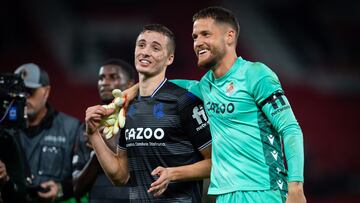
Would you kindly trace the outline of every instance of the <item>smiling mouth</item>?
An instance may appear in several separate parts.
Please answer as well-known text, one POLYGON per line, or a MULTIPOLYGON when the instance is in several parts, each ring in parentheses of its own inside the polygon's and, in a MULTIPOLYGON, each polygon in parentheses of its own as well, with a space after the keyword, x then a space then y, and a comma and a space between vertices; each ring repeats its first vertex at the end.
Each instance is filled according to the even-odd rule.
POLYGON ((209 52, 209 50, 207 49, 200 49, 197 51, 197 55, 200 56, 201 56, 209 52))
POLYGON ((144 59, 141 59, 139 60, 140 64, 144 65, 148 65, 152 63, 148 60, 144 59))

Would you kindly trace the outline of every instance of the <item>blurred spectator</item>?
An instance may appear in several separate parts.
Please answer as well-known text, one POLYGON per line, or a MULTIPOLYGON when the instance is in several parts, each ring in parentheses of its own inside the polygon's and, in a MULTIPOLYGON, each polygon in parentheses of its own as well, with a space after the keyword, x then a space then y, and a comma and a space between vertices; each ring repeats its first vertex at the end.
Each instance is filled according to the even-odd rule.
MULTIPOLYGON (((114 186, 104 173, 89 143, 86 144, 90 147, 89 148, 85 147, 79 148, 77 155, 78 165, 74 167, 79 170, 74 171, 74 192, 76 196, 82 196, 89 191, 89 199, 91 203, 101 203, 129 202, 129 188, 125 186, 114 186), (87 162, 84 168, 81 170, 81 166, 84 161, 87 162)), ((135 81, 135 69, 128 63, 120 59, 110 59, 103 64, 99 70, 98 87, 99 95, 103 104, 109 104, 113 99, 112 90, 115 89, 125 90, 133 85, 135 81)), ((87 137, 85 134, 84 140, 87 141, 87 137)))
MULTIPOLYGON (((72 161, 77 136, 83 133, 80 121, 70 116, 58 111, 51 107, 47 101, 50 94, 50 83, 48 75, 45 71, 39 68, 36 64, 29 63, 21 65, 14 73, 20 74, 24 81, 27 94, 27 105, 28 127, 25 129, 11 135, 18 140, 21 150, 20 154, 24 154, 24 166, 26 173, 27 194, 26 201, 31 202, 60 202, 73 196, 72 183, 72 161)), ((12 190, 8 190, 6 193, 2 193, 4 202, 14 202, 10 199, 20 195, 16 189, 18 187, 13 187, 12 190)), ((2 180, 5 184, 13 179, 11 177, 2 180)))

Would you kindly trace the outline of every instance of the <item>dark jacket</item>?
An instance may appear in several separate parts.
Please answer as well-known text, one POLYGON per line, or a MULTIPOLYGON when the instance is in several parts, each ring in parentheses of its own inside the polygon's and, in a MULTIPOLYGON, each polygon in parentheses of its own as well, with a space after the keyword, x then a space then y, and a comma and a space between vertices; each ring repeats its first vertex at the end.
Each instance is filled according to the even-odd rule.
POLYGON ((77 137, 83 133, 83 128, 80 121, 70 116, 57 111, 48 105, 48 112, 39 125, 22 130, 21 130, 15 135, 21 147, 24 159, 26 175, 32 180, 28 183, 28 188, 39 185, 43 182, 51 180, 61 184, 64 196, 60 200, 69 198, 73 195, 72 182, 72 171, 73 173, 72 161, 77 137))

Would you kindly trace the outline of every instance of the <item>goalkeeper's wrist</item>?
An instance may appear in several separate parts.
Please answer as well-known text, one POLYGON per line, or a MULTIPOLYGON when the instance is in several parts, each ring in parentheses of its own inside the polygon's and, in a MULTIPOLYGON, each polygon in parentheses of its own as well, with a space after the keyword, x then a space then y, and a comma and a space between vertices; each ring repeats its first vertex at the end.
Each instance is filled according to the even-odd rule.
POLYGON ((302 193, 303 191, 303 183, 301 182, 289 182, 288 185, 288 191, 289 195, 291 193, 302 193))

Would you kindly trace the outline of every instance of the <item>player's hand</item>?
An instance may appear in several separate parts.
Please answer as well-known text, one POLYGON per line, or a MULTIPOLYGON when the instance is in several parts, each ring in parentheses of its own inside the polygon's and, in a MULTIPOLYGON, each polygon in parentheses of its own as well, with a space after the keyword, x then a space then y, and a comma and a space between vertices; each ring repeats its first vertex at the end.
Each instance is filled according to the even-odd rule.
POLYGON ((138 92, 139 88, 139 84, 138 83, 129 88, 123 91, 123 96, 124 94, 126 98, 125 102, 124 106, 126 110, 128 106, 130 101, 134 100, 138 92))
POLYGON ((303 183, 299 182, 290 182, 288 186, 288 196, 286 202, 287 203, 306 203, 306 200, 303 189, 303 183))
POLYGON ((152 171, 151 175, 154 176, 158 176, 158 179, 154 182, 153 182, 148 190, 148 193, 151 193, 155 196, 153 197, 158 197, 163 194, 171 180, 170 171, 168 168, 165 168, 160 166, 158 167, 152 171))
POLYGON ((99 105, 95 105, 97 106, 94 106, 87 108, 86 113, 85 119, 86 127, 86 132, 89 136, 91 135, 99 128, 101 119, 106 116, 110 115, 114 110, 110 109, 106 109, 103 107, 99 105))
POLYGON ((57 197, 57 195, 59 191, 58 185, 52 180, 48 181, 47 181, 40 184, 41 187, 47 190, 46 192, 38 192, 38 196, 40 197, 41 201, 42 202, 51 203, 49 202, 54 202, 57 197))
POLYGON ((6 183, 10 179, 7 173, 6 169, 6 165, 0 160, 0 185, 2 185, 6 183))

